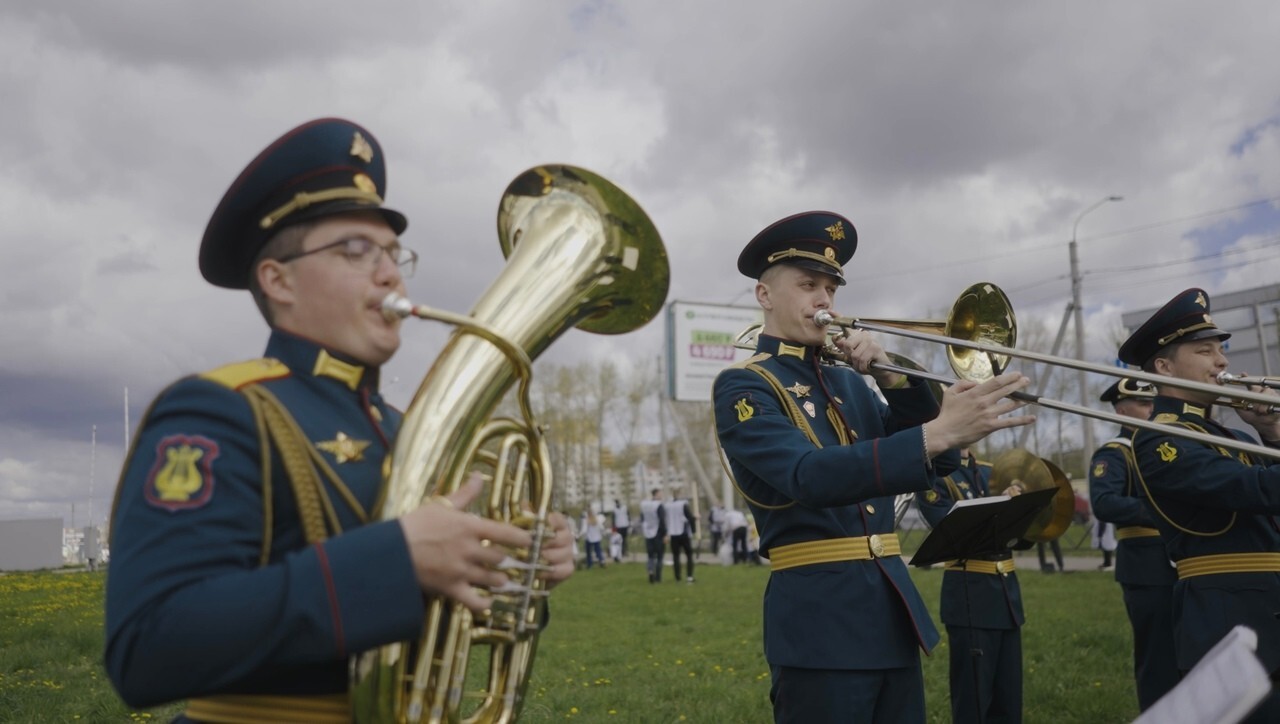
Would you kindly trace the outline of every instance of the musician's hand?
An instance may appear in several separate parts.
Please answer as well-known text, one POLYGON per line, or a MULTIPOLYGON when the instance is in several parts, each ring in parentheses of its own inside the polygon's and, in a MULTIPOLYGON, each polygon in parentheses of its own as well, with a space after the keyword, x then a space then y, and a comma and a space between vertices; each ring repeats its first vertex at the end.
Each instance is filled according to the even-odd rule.
POLYGON ((1015 478, 1007 487, 1002 494, 1009 497, 1015 497, 1025 492, 1025 486, 1023 482, 1015 478))
POLYGON ((488 598, 475 590, 500 587, 509 581, 507 576, 495 567, 514 550, 529 547, 533 541, 530 533, 516 526, 487 519, 463 511, 483 490, 482 477, 473 473, 468 482, 451 495, 442 497, 400 517, 400 522, 420 587, 426 594, 447 596, 478 613, 488 608, 488 598))
POLYGON ((1237 413, 1241 420, 1257 430, 1263 440, 1280 440, 1280 410, 1280 396, 1275 389, 1268 386, 1254 385, 1248 385, 1247 390, 1276 398, 1270 409, 1266 403, 1246 401, 1237 409, 1237 413))
POLYGON ((853 329, 834 339, 834 344, 840 349, 849 365, 859 373, 872 375, 880 387, 893 387, 900 382, 902 374, 881 370, 874 370, 870 367, 873 363, 890 364, 891 362, 886 352, 872 334, 863 330, 853 329))
POLYGON ((1009 395, 1029 385, 1030 379, 1019 373, 1005 373, 979 384, 971 381, 961 381, 947 388, 944 392, 940 411, 937 417, 925 425, 925 436, 930 458, 947 449, 965 447, 982 439, 994 431, 1034 423, 1035 415, 1003 417, 1009 413, 1022 408, 1026 403, 1010 399, 1009 395))
POLYGON ((546 582, 548 590, 567 579, 573 574, 575 566, 576 548, 574 539, 564 515, 554 512, 548 518, 553 537, 547 540, 542 549, 542 561, 552 569, 544 572, 542 576, 546 582))

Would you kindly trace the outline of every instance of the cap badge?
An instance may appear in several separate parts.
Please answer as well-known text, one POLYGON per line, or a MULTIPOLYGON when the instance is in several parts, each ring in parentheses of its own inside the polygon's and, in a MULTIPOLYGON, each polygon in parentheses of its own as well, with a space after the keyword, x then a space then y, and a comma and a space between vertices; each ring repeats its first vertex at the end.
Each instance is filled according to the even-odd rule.
POLYGON ((790 392, 798 398, 808 397, 812 386, 806 385, 801 385, 798 381, 790 387, 784 388, 789 392, 790 392))
POLYGON ((362 135, 359 131, 354 133, 349 154, 360 159, 366 163, 370 163, 373 159, 374 151, 372 147, 362 135))
POLYGON ((361 173, 354 176, 353 181, 353 185, 362 192, 377 194, 377 188, 375 182, 368 176, 361 173))
POLYGON ((1198 293, 1195 299, 1195 303, 1202 307, 1207 307, 1207 300, 1203 293, 1198 293))
POLYGON ((828 247, 824 249, 824 255, 828 260, 835 261, 835 253, 834 248, 828 247))
MULTIPOLYGON (((845 234, 842 221, 837 221, 834 225, 826 227, 824 230, 830 235, 831 240, 836 241, 845 239, 845 234)), ((831 254, 830 258, 834 258, 833 252, 827 251, 831 254)))
POLYGON ((362 441, 351 438, 342 432, 338 432, 334 440, 328 441, 321 441, 316 444, 318 448, 333 455, 337 463, 356 462, 363 460, 363 452, 370 445, 370 441, 362 441))

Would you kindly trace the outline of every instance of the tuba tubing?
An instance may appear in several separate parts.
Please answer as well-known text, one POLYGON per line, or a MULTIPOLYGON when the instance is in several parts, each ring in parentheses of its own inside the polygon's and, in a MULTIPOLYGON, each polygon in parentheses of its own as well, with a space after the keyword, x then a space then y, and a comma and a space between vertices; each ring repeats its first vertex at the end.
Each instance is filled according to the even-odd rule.
POLYGON ((593 333, 620 334, 641 327, 656 315, 666 300, 670 271, 660 236, 643 210, 619 188, 587 170, 563 165, 546 165, 527 170, 510 183, 499 205, 498 233, 508 263, 467 316, 432 310, 394 295, 383 301, 384 315, 434 319, 458 325, 423 380, 404 415, 391 455, 380 519, 395 519, 436 496, 453 493, 476 465, 487 464, 494 471, 482 515, 531 527, 536 541, 527 561, 513 561, 507 573, 524 584, 492 594, 492 610, 484 617, 442 597, 429 597, 422 637, 418 642, 399 642, 359 654, 352 662, 351 695, 355 722, 510 722, 518 716, 536 646, 543 583, 536 578, 537 554, 550 506, 552 481, 546 443, 532 415, 528 395, 532 361, 565 331, 574 326, 593 333), (460 709, 471 643, 490 646, 488 684, 481 703, 469 714, 460 709), (517 380, 522 420, 488 419, 517 380))

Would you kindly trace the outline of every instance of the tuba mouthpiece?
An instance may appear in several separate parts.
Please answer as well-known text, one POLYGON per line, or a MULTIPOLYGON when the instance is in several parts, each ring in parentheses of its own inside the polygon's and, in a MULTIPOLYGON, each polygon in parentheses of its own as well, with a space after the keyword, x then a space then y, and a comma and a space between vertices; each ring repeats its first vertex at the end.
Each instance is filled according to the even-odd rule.
POLYGON ((830 326, 834 321, 835 317, 829 310, 819 310, 813 317, 814 324, 821 327, 830 326))
POLYGON ((413 305, 408 299, 394 292, 392 292, 385 297, 381 304, 381 309, 383 316, 389 320, 401 319, 410 316, 413 312, 413 305))

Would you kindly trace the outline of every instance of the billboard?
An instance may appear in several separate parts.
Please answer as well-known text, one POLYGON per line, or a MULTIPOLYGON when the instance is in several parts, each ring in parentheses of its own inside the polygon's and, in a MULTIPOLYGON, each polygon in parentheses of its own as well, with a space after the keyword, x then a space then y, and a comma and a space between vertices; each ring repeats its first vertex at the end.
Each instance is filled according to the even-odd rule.
POLYGON ((749 327, 763 323, 762 311, 756 306, 746 307, 674 301, 667 305, 666 323, 667 347, 666 373, 669 398, 678 401, 710 402, 712 385, 717 374, 726 366, 751 355, 751 351, 736 348, 733 343, 740 333, 749 327))

